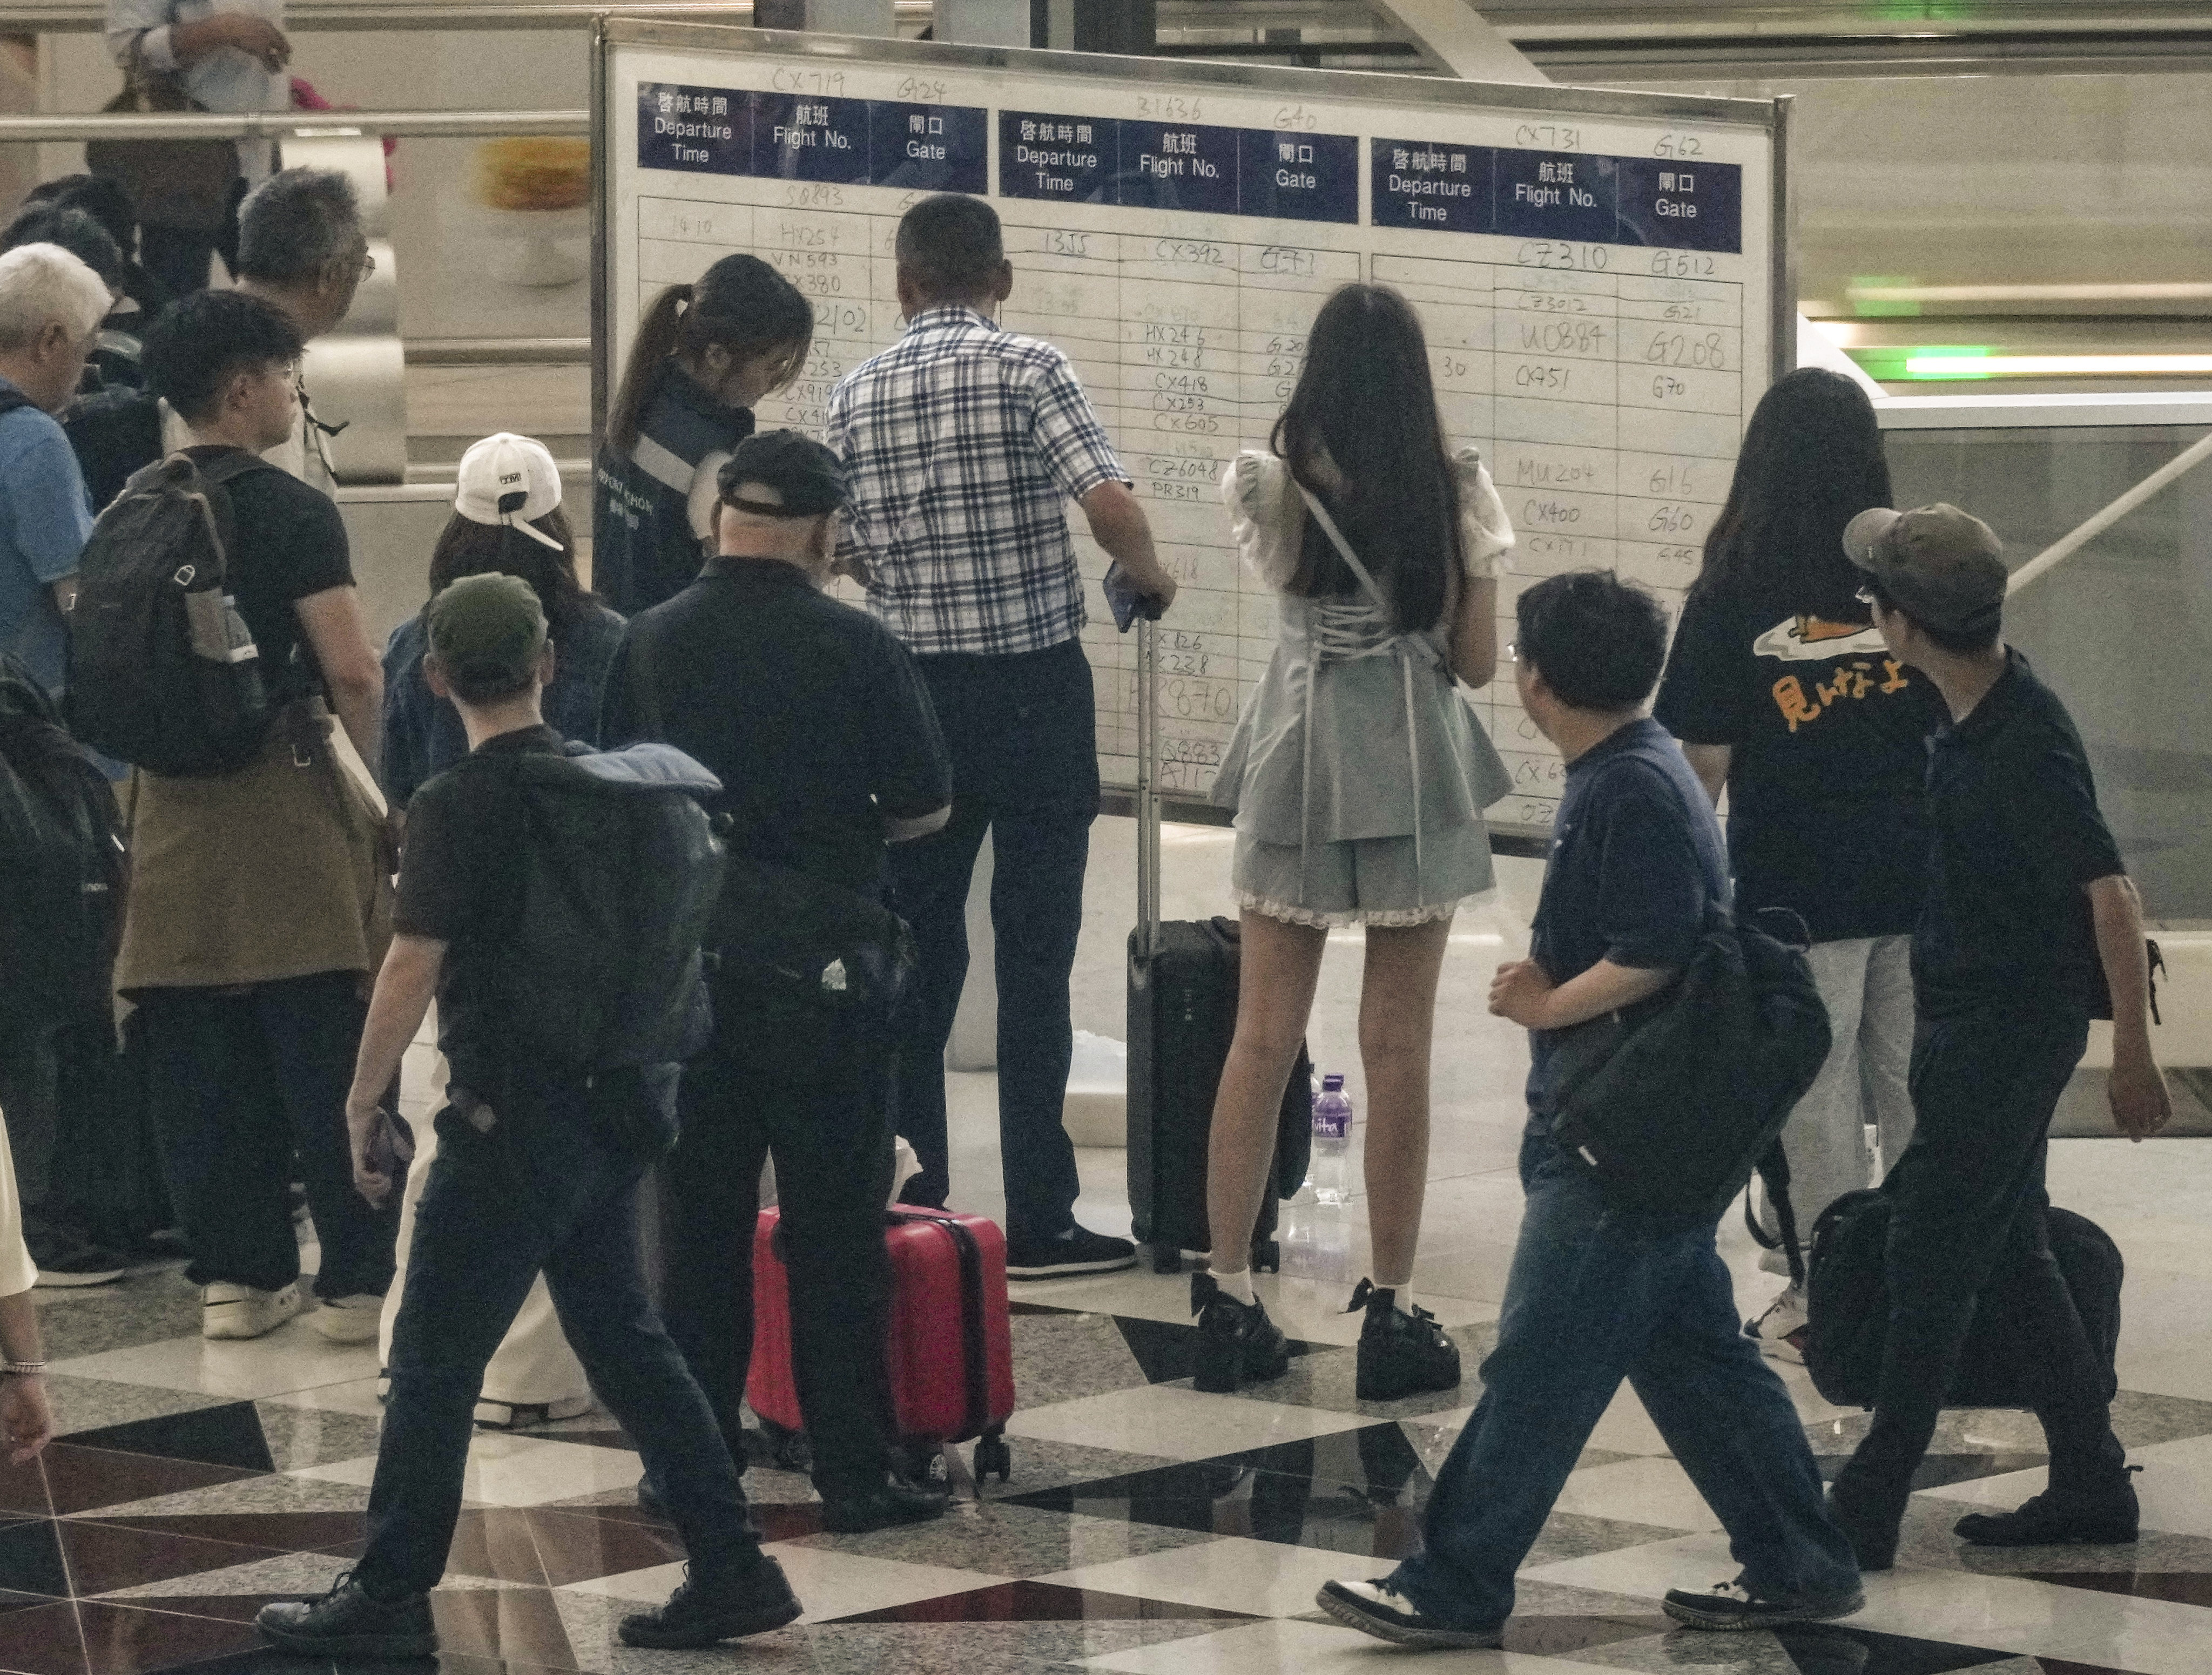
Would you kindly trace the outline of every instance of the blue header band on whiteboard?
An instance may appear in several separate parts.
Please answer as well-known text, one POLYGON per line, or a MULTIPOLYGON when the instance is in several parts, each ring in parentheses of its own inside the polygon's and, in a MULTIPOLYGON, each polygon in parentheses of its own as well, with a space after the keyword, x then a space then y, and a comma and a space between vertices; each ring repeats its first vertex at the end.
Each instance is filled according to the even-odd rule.
POLYGON ((1370 225, 1423 230, 1733 252, 1741 250, 1741 169, 1740 165, 1472 146, 1444 141, 1379 138, 1370 141, 1370 225))
MULTIPOLYGON (((1697 159, 1635 158, 1378 137, 1369 142, 1371 226, 1734 253, 1741 252, 1741 166, 1697 159)), ((1358 141, 1356 137, 1007 111, 1000 112, 1000 197, 1348 225, 1357 222, 1358 141)), ((983 194, 988 191, 988 112, 981 108, 754 92, 671 83, 639 83, 638 166, 689 173, 983 194)))
POLYGON ((638 166, 680 172, 981 194, 988 191, 988 112, 981 108, 763 93, 674 84, 639 83, 638 166))
POLYGON ((1000 113, 1000 197, 1355 225, 1358 218, 1358 139, 1355 136, 1276 131, 1201 124, 1075 117, 1055 112, 1007 111, 1000 113))

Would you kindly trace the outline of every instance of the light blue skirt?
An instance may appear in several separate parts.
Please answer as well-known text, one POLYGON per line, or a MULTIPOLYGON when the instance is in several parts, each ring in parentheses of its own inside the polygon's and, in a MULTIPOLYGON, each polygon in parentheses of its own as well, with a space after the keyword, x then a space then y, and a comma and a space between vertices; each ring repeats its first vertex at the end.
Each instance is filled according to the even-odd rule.
POLYGON ((1234 846, 1231 883, 1240 907, 1286 922, 1324 928, 1353 925, 1406 926, 1450 919, 1463 901, 1492 888, 1493 877, 1486 828, 1480 819, 1422 835, 1418 859, 1413 835, 1315 841, 1305 846, 1268 843, 1239 830, 1234 846))

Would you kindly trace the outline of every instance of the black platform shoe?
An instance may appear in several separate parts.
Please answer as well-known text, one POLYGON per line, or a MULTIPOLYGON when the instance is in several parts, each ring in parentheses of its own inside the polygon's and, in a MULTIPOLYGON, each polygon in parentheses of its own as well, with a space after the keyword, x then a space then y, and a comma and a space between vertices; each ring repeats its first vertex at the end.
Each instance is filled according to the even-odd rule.
POLYGON ((1457 1387, 1462 1379, 1460 1351, 1429 1312, 1416 1306, 1410 1313, 1396 1307, 1395 1290, 1376 1288, 1370 1279, 1362 1279, 1345 1312, 1367 1310, 1357 1350, 1356 1397, 1362 1401, 1391 1401, 1415 1393, 1440 1392, 1457 1387))
POLYGON ((1247 1306, 1225 1294, 1210 1274, 1196 1273, 1191 1282, 1192 1313, 1198 1317, 1200 1334, 1194 1383, 1195 1389, 1210 1393, 1233 1393, 1242 1382, 1262 1381, 1286 1373, 1291 1357, 1287 1340, 1257 1300, 1247 1306))

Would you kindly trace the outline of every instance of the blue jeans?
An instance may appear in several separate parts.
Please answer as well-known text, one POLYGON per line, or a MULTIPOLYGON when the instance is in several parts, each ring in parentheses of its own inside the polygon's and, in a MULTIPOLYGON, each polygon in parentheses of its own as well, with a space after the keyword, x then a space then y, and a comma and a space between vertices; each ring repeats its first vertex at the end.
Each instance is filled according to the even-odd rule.
POLYGON ((442 1575, 460 1504, 475 1404, 485 1369, 542 1267, 562 1328, 598 1394, 634 1441, 702 1578, 723 1577, 757 1563, 758 1545, 732 1460, 706 1399, 651 1308, 641 1268, 636 1187, 671 1126, 635 1077, 603 1078, 596 1093, 574 1082, 511 1088, 490 1132, 482 1133, 451 1108, 438 1114, 438 1150, 417 1210, 405 1294, 394 1330, 389 1369, 391 1388, 368 1510, 369 1538, 356 1573, 380 1596, 429 1591, 442 1575))
POLYGON ((1630 1216, 1607 1209, 1595 1181, 1533 1122, 1520 1154, 1526 1209, 1508 1282, 1497 1346, 1480 1369, 1485 1393, 1443 1467, 1425 1514, 1425 1551, 1401 1563, 1391 1581, 1424 1615, 1459 1628, 1494 1629, 1512 1611, 1515 1575, 1623 1377, 1628 1379, 1674 1454, 1725 1527, 1747 1585, 1764 1596, 1850 1591, 1857 1569, 1847 1540, 1825 1512, 1819 1471, 1787 1391, 1741 1332, 1729 1277, 1715 1248, 1715 1222, 1630 1216))
POLYGON ((996 1028, 1002 1163, 1010 1241, 1052 1238, 1069 1229, 1079 1187, 1073 1150, 1061 1122, 1073 1047, 1069 983, 1081 926, 1089 834, 1099 805, 1093 678, 1079 640, 1038 652, 1000 656, 943 654, 918 657, 952 762, 955 799, 949 825, 934 835, 892 846, 889 858, 897 908, 915 932, 921 967, 899 1054, 898 1131, 913 1143, 924 1173, 906 1193, 910 1201, 942 1204, 950 1184, 943 1059, 968 970, 966 903, 975 860, 987 830, 994 843, 991 905, 999 995, 996 1028))

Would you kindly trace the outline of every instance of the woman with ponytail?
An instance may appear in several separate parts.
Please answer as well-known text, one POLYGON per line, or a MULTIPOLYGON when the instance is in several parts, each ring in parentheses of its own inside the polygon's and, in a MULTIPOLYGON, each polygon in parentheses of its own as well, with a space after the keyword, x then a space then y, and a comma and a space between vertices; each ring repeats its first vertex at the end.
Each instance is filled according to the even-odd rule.
POLYGON ((811 347, 814 326, 812 304, 769 264, 748 254, 715 261, 695 284, 672 286, 654 302, 638 330, 596 465, 593 574, 598 592, 626 616, 663 602, 689 585, 702 569, 721 463, 754 428, 753 404, 795 378, 811 347))

